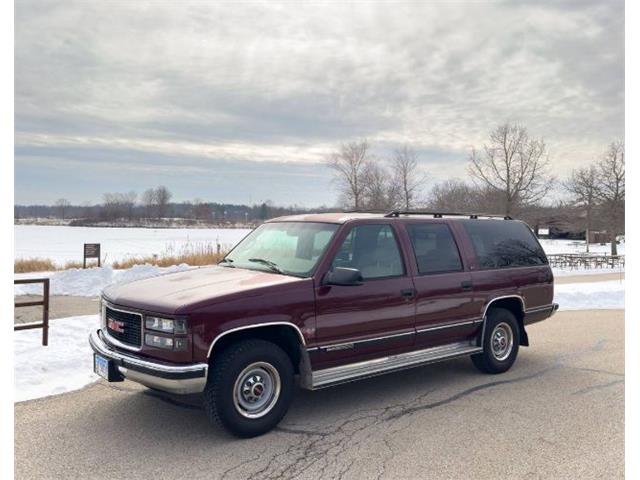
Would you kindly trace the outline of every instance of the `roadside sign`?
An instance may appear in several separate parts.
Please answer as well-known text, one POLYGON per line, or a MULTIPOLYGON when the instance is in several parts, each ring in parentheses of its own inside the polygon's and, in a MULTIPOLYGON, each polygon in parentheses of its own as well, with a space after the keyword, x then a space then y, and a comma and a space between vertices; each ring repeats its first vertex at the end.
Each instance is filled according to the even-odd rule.
POLYGON ((86 263, 87 259, 94 258, 98 259, 98 267, 102 266, 101 265, 100 256, 100 243, 88 243, 90 244, 85 243, 84 245, 83 268, 86 268, 86 263))

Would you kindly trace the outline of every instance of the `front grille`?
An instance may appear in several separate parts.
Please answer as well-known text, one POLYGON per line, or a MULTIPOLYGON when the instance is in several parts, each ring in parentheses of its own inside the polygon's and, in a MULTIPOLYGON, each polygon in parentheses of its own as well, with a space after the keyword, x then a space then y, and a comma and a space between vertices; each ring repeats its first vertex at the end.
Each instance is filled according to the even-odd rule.
POLYGON ((110 336, 126 344, 137 347, 141 347, 141 332, 142 316, 139 314, 114 310, 107 306, 105 310, 107 330, 110 336), (109 319, 115 320, 121 328, 122 332, 112 329, 109 324, 109 319))

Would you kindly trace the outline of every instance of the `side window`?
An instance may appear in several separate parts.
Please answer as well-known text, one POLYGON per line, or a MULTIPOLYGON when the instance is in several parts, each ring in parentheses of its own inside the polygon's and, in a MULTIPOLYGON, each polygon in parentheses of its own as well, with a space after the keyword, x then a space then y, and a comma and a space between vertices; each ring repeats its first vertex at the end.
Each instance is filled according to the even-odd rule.
POLYGON ((464 227, 472 241, 475 253, 481 268, 496 268, 543 265, 548 263, 546 256, 531 230, 521 222, 505 220, 468 220, 463 223, 464 227))
POLYGON ((457 271, 462 271, 462 264, 458 249, 448 226, 444 224, 436 224, 422 223, 420 224, 408 224, 407 228, 415 254, 418 270, 420 274, 424 274, 457 271))
POLYGON ((357 268, 362 274, 364 279, 371 279, 398 276, 404 275, 404 269, 400 251, 393 231, 390 225, 384 224, 382 225, 360 225, 353 228, 343 242, 332 263, 332 268, 336 267, 357 268))

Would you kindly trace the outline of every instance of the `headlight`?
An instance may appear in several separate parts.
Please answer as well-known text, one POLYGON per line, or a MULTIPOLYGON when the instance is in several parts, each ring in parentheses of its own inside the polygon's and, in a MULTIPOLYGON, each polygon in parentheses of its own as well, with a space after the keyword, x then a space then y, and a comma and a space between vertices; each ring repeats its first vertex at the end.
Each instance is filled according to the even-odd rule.
POLYGON ((178 334, 186 334, 186 321, 183 319, 169 319, 160 317, 146 316, 145 319, 145 325, 146 329, 167 333, 178 334))
POLYGON ((145 344, 149 346, 170 350, 181 351, 186 349, 187 345, 187 338, 174 338, 157 335, 149 334, 148 332, 145 336, 145 344))

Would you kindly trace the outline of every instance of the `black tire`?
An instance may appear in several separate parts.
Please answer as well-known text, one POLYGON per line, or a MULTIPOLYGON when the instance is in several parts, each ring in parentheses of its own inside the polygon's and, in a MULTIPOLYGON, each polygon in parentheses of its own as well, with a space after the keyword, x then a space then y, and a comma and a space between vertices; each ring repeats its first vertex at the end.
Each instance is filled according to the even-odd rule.
POLYGON ((279 347, 273 343, 257 339, 251 339, 232 344, 213 359, 204 393, 204 405, 206 413, 211 421, 218 424, 235 436, 246 438, 253 437, 266 433, 277 425, 285 415, 291 403, 294 386, 294 371, 288 355, 279 347), (266 401, 262 410, 250 410, 258 405, 251 402, 261 402, 266 401))
POLYGON ((482 352, 471 356, 472 361, 476 368, 485 373, 496 374, 503 373, 510 369, 516 359, 518 353, 520 341, 520 330, 517 319, 512 312, 506 309, 497 308, 491 308, 487 314, 486 323, 484 329, 482 342, 483 348, 482 352))

